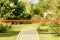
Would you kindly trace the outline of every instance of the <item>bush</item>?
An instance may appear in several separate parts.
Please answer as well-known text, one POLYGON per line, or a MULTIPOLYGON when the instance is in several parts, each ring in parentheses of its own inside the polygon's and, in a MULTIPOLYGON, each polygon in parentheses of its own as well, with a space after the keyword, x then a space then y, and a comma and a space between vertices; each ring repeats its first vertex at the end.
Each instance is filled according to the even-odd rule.
POLYGON ((43 22, 40 22, 37 29, 38 33, 44 32, 48 32, 49 31, 49 27, 48 27, 47 23, 43 22))
POLYGON ((12 27, 11 23, 0 23, 0 33, 8 32, 12 27))
POLYGON ((49 25, 50 27, 50 31, 52 32, 57 34, 53 34, 56 36, 60 36, 59 32, 60 34, 60 23, 56 22, 53 22, 49 24, 51 25, 49 25))

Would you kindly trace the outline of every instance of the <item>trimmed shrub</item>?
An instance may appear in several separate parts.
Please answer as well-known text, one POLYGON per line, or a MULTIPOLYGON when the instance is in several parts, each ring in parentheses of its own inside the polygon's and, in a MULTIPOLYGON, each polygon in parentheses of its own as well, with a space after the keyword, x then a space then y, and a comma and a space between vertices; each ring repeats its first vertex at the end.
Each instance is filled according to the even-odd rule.
POLYGON ((0 33, 8 32, 12 27, 11 23, 0 23, 0 33))

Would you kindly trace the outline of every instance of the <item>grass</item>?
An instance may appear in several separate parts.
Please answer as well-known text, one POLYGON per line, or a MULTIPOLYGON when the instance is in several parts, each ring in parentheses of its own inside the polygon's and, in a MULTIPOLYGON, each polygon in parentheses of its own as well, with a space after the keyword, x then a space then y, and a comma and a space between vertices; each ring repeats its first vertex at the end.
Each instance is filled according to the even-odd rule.
MULTIPOLYGON (((25 28, 26 25, 22 25, 18 26, 18 27, 13 25, 13 27, 14 29, 12 30, 15 30, 10 33, 2 33, 4 34, 0 33, 0 40, 16 40, 16 38, 19 32, 18 30, 20 30, 20 26, 23 27, 24 26, 25 28)), ((40 40, 60 40, 60 37, 56 37, 51 34, 39 34, 39 36, 40 40)), ((29 26, 30 26, 32 25, 27 25, 29 26)))
POLYGON ((41 40, 60 40, 60 37, 56 37, 50 34, 41 34, 39 35, 40 39, 41 40))
POLYGON ((0 34, 0 40, 16 40, 16 38, 17 34, 13 34, 7 33, 9 34, 0 34))
MULTIPOLYGON (((15 33, 13 34, 0 34, 0 40, 16 40, 16 38, 18 34, 19 33, 15 33)), ((39 36, 40 40, 60 40, 60 37, 55 37, 50 34, 39 34, 39 36)))

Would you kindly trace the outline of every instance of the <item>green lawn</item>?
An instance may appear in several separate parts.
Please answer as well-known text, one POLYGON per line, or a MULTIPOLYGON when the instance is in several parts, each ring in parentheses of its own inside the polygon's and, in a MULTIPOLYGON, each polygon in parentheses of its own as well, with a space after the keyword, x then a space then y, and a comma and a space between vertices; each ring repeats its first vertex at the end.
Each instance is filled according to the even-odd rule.
MULTIPOLYGON (((23 26, 25 27, 26 25, 20 25, 20 27, 18 24, 18 27, 13 25, 14 30, 13 28, 13 30, 16 32, 7 33, 3 34, 0 34, 0 40, 16 40, 16 38, 19 32, 18 29, 19 31, 21 26, 23 29, 23 26)), ((40 40, 60 40, 60 37, 56 37, 50 34, 39 34, 39 36, 40 40)), ((30 27, 32 25, 27 25, 28 26, 30 27)))
MULTIPOLYGON (((18 34, 19 33, 13 33, 15 34, 11 33, 13 34, 8 33, 10 34, 0 34, 0 40, 16 40, 16 38, 18 34)), ((39 34, 39 36, 40 40, 60 40, 60 37, 55 37, 49 34, 39 34)))
POLYGON ((51 35, 52 34, 41 34, 39 35, 40 39, 41 40, 60 40, 60 37, 56 37, 51 35))
POLYGON ((9 34, 11 33, 7 34, 0 34, 0 40, 16 40, 16 38, 17 34, 13 33, 15 34, 9 34))

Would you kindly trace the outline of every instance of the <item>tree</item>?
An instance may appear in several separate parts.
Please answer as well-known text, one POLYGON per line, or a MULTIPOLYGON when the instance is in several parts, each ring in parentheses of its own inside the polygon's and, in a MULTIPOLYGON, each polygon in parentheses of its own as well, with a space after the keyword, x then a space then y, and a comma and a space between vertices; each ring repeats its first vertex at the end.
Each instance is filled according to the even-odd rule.
POLYGON ((25 4, 22 2, 17 3, 19 2, 16 3, 16 1, 5 0, 3 1, 1 0, 0 3, 0 8, 1 8, 0 12, 1 10, 0 15, 0 19, 10 20, 14 20, 23 19, 21 20, 26 19, 31 19, 31 15, 24 12, 25 10, 25 4))

